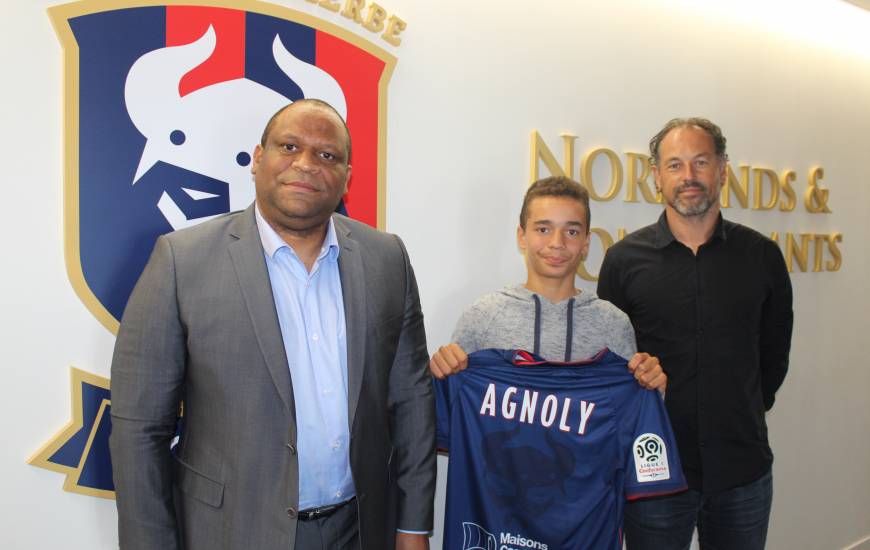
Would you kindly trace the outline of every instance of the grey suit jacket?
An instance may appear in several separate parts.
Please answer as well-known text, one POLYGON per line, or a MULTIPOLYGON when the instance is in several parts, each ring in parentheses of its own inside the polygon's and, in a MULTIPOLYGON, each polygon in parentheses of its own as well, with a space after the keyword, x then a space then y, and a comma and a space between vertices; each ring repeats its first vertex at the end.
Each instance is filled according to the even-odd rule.
MULTIPOLYGON (((161 237, 128 302, 119 331, 111 369, 113 427, 110 441, 117 501, 121 549, 232 549, 285 550, 294 548, 299 475, 297 456, 294 393, 252 205, 249 209, 161 237), (181 401, 184 405, 185 428, 175 456, 168 451, 181 401)), ((350 461, 359 504, 360 537, 363 550, 384 550, 394 546, 395 529, 431 531, 435 472, 433 399, 422 317, 414 275, 401 240, 335 214, 340 274, 347 326, 350 461)))

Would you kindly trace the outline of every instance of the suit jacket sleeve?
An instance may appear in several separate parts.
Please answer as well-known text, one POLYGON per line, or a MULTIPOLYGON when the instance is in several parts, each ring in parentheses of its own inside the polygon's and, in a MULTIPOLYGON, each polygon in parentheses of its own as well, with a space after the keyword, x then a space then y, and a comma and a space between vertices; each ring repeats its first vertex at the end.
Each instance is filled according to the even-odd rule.
POLYGON ((396 238, 404 258, 406 277, 403 324, 389 380, 389 401, 391 429, 395 454, 398 494, 397 529, 411 531, 431 531, 433 527, 433 505, 436 469, 435 460, 435 438, 434 400, 428 366, 428 359, 423 320, 415 277, 403 244, 396 238))
POLYGON ((169 240, 161 236, 127 304, 116 342, 111 369, 112 423, 110 446, 117 501, 120 548, 173 550, 180 547, 172 495, 172 462, 170 448, 183 391, 185 364, 185 336, 179 317, 176 295, 175 264, 169 240))

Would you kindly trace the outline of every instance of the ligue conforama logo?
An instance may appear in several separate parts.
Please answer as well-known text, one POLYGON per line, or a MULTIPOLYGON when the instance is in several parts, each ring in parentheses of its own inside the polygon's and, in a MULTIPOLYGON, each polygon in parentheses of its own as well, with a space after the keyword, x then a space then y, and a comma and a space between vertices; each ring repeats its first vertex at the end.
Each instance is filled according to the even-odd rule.
MULTIPOLYGON (((341 207, 352 218, 384 228, 386 91, 396 60, 391 54, 342 28, 297 10, 253 0, 164 2, 91 0, 55 6, 47 10, 64 51, 64 226, 66 266, 73 289, 96 319, 116 334, 123 309, 159 235, 247 207, 255 198, 250 168, 252 151, 268 118, 282 106, 304 97, 325 100, 345 116, 354 143, 353 176, 341 207)), ((109 379, 71 368, 72 420, 27 461, 32 464, 66 474, 65 490, 109 498, 114 496, 108 445, 111 400, 109 379)))

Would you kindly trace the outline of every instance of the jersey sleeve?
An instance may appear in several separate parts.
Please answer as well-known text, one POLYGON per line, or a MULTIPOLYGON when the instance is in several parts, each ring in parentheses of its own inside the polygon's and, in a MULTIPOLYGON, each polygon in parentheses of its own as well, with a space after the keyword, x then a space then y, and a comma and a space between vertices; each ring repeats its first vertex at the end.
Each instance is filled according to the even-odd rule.
POLYGON ((687 488, 679 457, 679 453, 663 400, 657 391, 634 387, 634 396, 628 400, 626 414, 621 432, 622 437, 627 439, 627 451, 624 464, 625 472, 625 498, 630 500, 679 492, 687 488))
POLYGON ((433 387, 435 395, 436 415, 436 445, 438 450, 443 451, 449 451, 449 447, 451 410, 451 379, 456 378, 456 375, 448 378, 439 380, 433 378, 433 387))

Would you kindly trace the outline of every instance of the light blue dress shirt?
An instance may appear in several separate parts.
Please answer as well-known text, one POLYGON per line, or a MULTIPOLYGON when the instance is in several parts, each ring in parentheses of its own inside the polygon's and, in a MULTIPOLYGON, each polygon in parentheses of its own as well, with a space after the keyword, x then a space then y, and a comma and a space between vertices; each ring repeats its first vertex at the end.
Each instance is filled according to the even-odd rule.
POLYGON ((346 323, 338 264, 339 250, 334 224, 330 218, 322 249, 309 273, 302 261, 265 220, 257 207, 256 216, 292 382, 297 428, 297 446, 299 470, 299 509, 303 510, 346 501, 355 495, 349 460, 349 439, 346 323))

